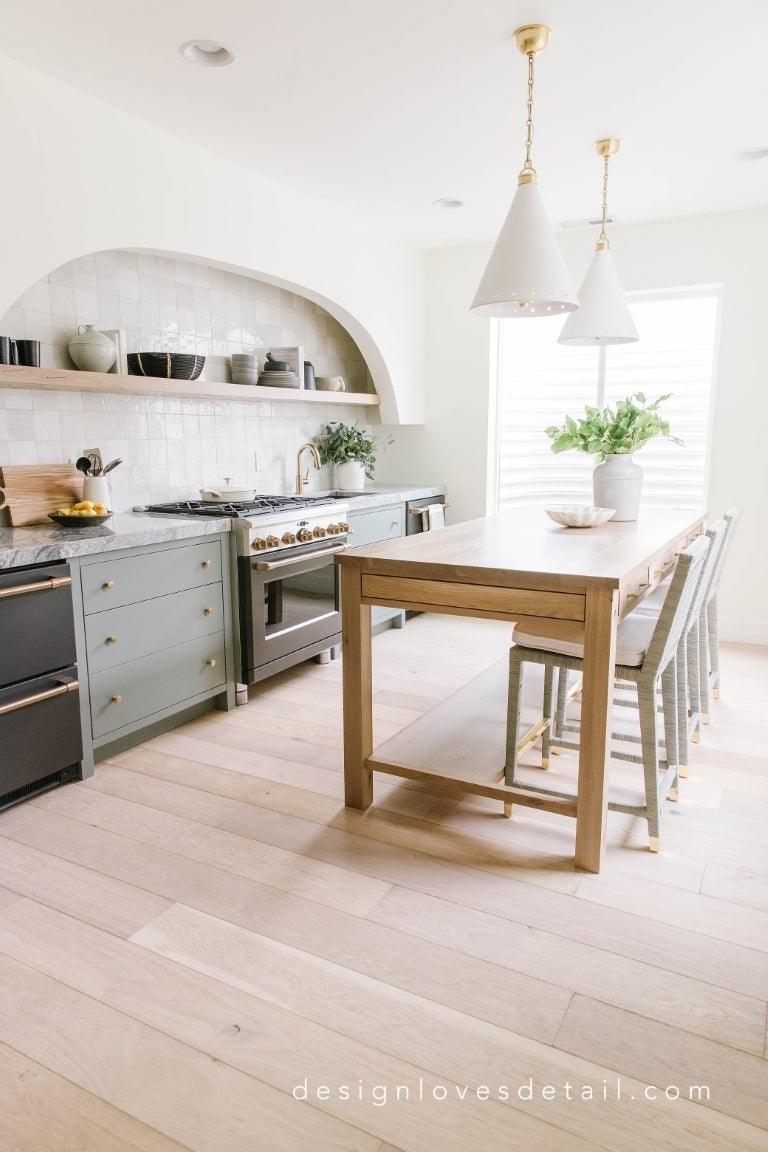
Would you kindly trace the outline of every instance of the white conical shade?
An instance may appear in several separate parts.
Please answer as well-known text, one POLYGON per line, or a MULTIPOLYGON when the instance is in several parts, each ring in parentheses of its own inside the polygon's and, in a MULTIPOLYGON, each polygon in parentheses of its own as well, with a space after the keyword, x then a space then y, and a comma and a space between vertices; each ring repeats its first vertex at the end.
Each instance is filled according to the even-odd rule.
POLYGON ((536 184, 532 182, 519 185, 470 309, 486 316, 526 318, 571 311, 580 306, 536 184))
POLYGON ((620 344, 638 341, 638 333, 626 302, 625 296, 609 250, 606 248, 595 252, 579 292, 580 310, 567 318, 558 340, 561 344, 585 345, 592 344, 620 344))

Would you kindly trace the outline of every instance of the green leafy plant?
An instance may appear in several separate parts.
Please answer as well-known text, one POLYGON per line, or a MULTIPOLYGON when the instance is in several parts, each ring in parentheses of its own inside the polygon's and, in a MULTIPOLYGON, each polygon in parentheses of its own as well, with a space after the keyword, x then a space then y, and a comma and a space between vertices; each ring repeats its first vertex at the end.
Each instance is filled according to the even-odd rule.
MULTIPOLYGON (((366 477, 372 479, 376 458, 377 438, 370 435, 356 424, 348 425, 338 421, 332 421, 324 426, 314 440, 323 464, 341 464, 350 461, 358 461, 364 465, 366 477)), ((393 443, 392 438, 387 443, 393 443)))
POLYGON ((616 404, 615 410, 609 405, 601 410, 591 406, 585 406, 585 416, 577 419, 567 415, 563 426, 549 426, 544 432, 552 440, 551 449, 554 453, 576 450, 595 456, 601 461, 610 455, 635 453, 654 437, 662 436, 682 446, 683 441, 671 435, 669 423, 659 415, 658 407, 672 395, 666 394, 649 403, 643 393, 638 392, 616 404))

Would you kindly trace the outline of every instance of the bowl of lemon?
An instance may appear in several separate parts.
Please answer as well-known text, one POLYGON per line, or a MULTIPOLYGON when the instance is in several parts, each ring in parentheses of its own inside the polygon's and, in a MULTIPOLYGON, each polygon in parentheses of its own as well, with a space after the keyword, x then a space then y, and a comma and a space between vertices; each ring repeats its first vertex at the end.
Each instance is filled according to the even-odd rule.
POLYGON ((50 513, 48 517, 61 526, 69 528, 91 528, 102 524, 108 520, 113 513, 102 504, 84 500, 66 507, 61 507, 50 513))

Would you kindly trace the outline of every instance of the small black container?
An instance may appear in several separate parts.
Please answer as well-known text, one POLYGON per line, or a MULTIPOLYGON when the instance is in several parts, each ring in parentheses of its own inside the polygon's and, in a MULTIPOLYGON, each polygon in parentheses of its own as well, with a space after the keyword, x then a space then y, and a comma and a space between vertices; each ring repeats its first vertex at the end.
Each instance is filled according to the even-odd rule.
POLYGON ((13 363, 22 366, 40 366, 41 345, 39 340, 25 339, 12 341, 13 348, 12 349, 13 363))
POLYGON ((0 336, 0 364, 5 365, 10 365, 14 363, 14 341, 11 337, 0 336))

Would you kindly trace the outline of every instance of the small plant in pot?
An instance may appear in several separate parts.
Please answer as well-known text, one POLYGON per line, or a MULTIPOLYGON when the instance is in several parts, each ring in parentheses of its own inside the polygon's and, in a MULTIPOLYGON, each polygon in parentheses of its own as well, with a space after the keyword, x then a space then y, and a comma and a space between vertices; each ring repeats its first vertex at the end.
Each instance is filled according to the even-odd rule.
POLYGON ((566 415, 564 425, 548 427, 545 432, 552 442, 551 447, 554 453, 576 450, 595 456, 598 462, 592 474, 595 506, 615 508, 614 521, 633 521, 638 517, 643 475, 642 469, 634 462, 633 455, 654 437, 661 436, 681 445, 683 441, 671 435, 669 423, 659 415, 658 408, 671 394, 664 395, 649 403, 644 394, 639 392, 618 403, 614 409, 609 405, 602 409, 586 405, 584 417, 577 419, 566 415))
POLYGON ((338 488, 349 491, 363 491, 366 477, 372 480, 375 467, 377 440, 357 425, 349 425, 339 421, 333 421, 323 426, 318 436, 314 440, 320 456, 321 464, 333 464, 335 472, 335 483, 338 488))

